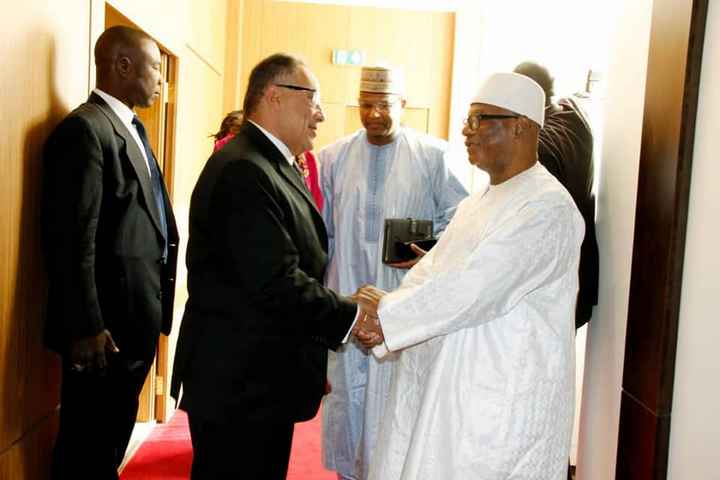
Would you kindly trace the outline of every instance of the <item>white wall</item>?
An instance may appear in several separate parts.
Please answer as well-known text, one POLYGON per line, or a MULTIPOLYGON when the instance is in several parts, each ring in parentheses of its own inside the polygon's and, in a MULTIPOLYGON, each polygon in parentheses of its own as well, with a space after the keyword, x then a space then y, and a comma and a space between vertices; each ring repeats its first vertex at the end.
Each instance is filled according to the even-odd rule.
POLYGON ((464 143, 464 138, 461 133, 463 126, 463 120, 468 114, 469 102, 481 82, 481 66, 482 56, 480 50, 482 44, 477 34, 484 30, 485 19, 480 2, 466 5, 456 12, 455 27, 455 37, 453 57, 452 88, 448 138, 452 151, 450 168, 470 192, 478 190, 480 184, 487 184, 490 178, 475 169, 468 161, 467 152, 464 143))
POLYGON ((720 138, 717 134, 720 116, 720 54, 720 3, 711 1, 709 5, 697 118, 683 277, 673 402, 668 480, 700 479, 718 479, 717 455, 720 450, 720 417, 717 412, 720 401, 720 363, 717 352, 720 341, 720 325, 716 302, 720 295, 720 249, 720 199, 716 183, 720 177, 720 163, 717 156, 720 151, 720 138))
POLYGON ((589 325, 581 413, 577 476, 578 480, 609 480, 615 477, 618 425, 632 252, 636 197, 652 0, 636 0, 632 2, 617 2, 607 7, 618 9, 614 30, 611 35, 609 62, 607 73, 605 120, 598 198, 597 226, 600 251, 600 281, 599 304, 589 325))
MULTIPOLYGON (((461 133, 462 123, 467 114, 470 101, 483 79, 493 72, 510 71, 522 61, 533 60, 546 66, 555 78, 555 92, 557 96, 566 96, 584 90, 586 76, 589 69, 605 71, 607 62, 607 40, 616 12, 607 5, 619 0, 546 0, 539 2, 532 0, 478 0, 458 3, 456 14, 454 59, 449 141, 466 160, 466 154, 461 133)), ((473 192, 488 181, 486 175, 476 169, 471 169, 466 163, 453 169, 473 192)))

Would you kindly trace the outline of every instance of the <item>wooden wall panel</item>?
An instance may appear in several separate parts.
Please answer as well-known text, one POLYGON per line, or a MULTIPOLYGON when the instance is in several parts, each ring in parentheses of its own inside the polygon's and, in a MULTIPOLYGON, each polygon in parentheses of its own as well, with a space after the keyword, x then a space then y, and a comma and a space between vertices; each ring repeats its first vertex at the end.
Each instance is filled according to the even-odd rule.
POLYGON ((319 125, 318 131, 318 135, 315 141, 316 150, 320 145, 326 145, 338 138, 342 137, 347 133, 346 118, 346 106, 342 103, 323 103, 323 110, 325 117, 325 121, 319 125))
POLYGON ((58 425, 58 411, 52 411, 47 417, 43 418, 35 425, 16 443, 0 455, 0 480, 43 480, 49 478, 49 456, 51 451, 58 425))
POLYGON ((442 132, 437 135, 448 138, 449 122, 451 100, 452 78, 454 55, 448 52, 454 52, 455 24, 455 16, 447 15, 441 16, 437 15, 432 17, 432 29, 427 42, 423 47, 428 49, 428 56, 433 59, 433 65, 428 65, 426 72, 428 84, 433 86, 428 93, 430 100, 429 104, 434 107, 433 115, 428 115, 428 132, 442 132), (443 39, 443 41, 434 41, 434 39, 443 39))
MULTIPOLYGON (((6 9, 2 20, 3 40, 0 44, 0 56, 3 60, 3 72, 0 76, 0 119, 4 125, 0 137, 0 224, 2 228, 0 238, 0 388, 0 472, 44 471, 47 463, 28 447, 35 442, 48 446, 48 440, 31 440, 32 431, 53 429, 49 422, 59 402, 59 365, 56 357, 44 349, 43 342, 43 308, 46 289, 40 245, 39 211, 42 173, 41 149, 48 134, 61 118, 87 95, 89 41, 88 36, 89 2, 80 0, 49 3, 43 0, 27 0, 21 8, 6 9), (66 11, 74 11, 72 18, 63 17, 66 11)), ((24 478, 13 473, 11 477, 0 474, 0 478, 24 478)))
POLYGON ((333 67, 329 62, 332 48, 346 48, 344 39, 348 26, 349 17, 347 8, 335 6, 294 3, 274 2, 265 11, 263 26, 272 25, 271 35, 263 42, 263 56, 280 51, 297 54, 304 58, 312 67, 320 82, 322 101, 329 103, 337 103, 341 101, 343 93, 342 84, 335 79, 344 76, 344 72, 333 67))
MULTIPOLYGON (((364 7, 351 9, 351 19, 349 29, 349 45, 353 48, 362 48, 366 53, 366 61, 370 64, 387 64, 403 66, 407 78, 406 85, 407 100, 410 105, 428 105, 432 96, 432 91, 439 86, 430 83, 431 71, 439 67, 432 53, 434 43, 447 44, 435 35, 433 25, 435 17, 451 18, 451 14, 443 13, 419 12, 390 9, 380 9, 364 7)), ((356 68, 348 86, 348 100, 355 100, 360 70, 356 68)), ((449 44, 448 56, 452 57, 452 44, 449 44)))
POLYGON ((225 113, 239 108, 241 97, 240 87, 242 71, 242 21, 244 9, 244 0, 229 0, 227 7, 226 30, 227 31, 224 76, 224 88, 223 111, 225 113))
POLYGON ((282 52, 299 55, 310 65, 320 82, 323 103, 340 103, 345 101, 348 69, 333 66, 330 61, 332 48, 347 48, 347 34, 350 18, 350 8, 337 6, 279 2, 269 2, 265 0, 248 0, 245 4, 243 55, 243 68, 241 98, 245 92, 250 71, 261 59, 273 53, 282 52))
POLYGON ((212 13, 217 4, 226 0, 213 0, 209 1, 195 0, 91 0, 94 19, 97 23, 92 31, 92 44, 103 30, 104 12, 105 5, 110 5, 148 34, 158 41, 163 47, 174 55, 180 55, 186 43, 196 42, 194 48, 202 49, 202 44, 198 44, 195 40, 197 36, 202 36, 207 22, 201 18, 197 24, 202 29, 200 33, 195 33, 192 23, 193 8, 198 2, 206 6, 212 13))
MULTIPOLYGON (((41 150, 48 134, 67 113, 85 100, 93 85, 91 63, 92 45, 104 26, 104 2, 100 0, 66 0, 55 2, 43 0, 25 0, 21 8, 5 9, 2 20, 3 40, 0 44, 3 71, 0 75, 0 159, 0 292, 0 479, 31 480, 47 478, 51 447, 56 430, 60 375, 58 358, 43 346, 43 319, 46 290, 40 246, 39 209, 41 190, 41 150)), ((211 145, 207 136, 220 122, 223 97, 222 83, 225 33, 214 26, 217 19, 225 16, 226 0, 173 0, 111 0, 112 5, 176 53, 180 51, 192 76, 214 78, 212 82, 187 82, 179 86, 184 103, 178 106, 178 121, 189 126, 175 139, 178 165, 175 178, 181 185, 194 184, 199 164, 203 164, 211 145), (193 11, 203 18, 201 30, 190 32, 187 21, 193 11), (184 45, 206 53, 203 59, 184 45)), ((181 214, 186 217, 189 194, 186 187, 177 198, 181 214)), ((176 316, 182 315, 181 294, 176 316)), ((187 241, 187 231, 184 227, 183 240, 187 241)))
POLYGON ((260 59, 264 57, 262 47, 262 40, 266 34, 263 31, 263 24, 264 4, 256 0, 245 0, 244 5, 243 16, 241 20, 242 27, 241 58, 242 61, 239 90, 239 103, 236 108, 242 108, 245 93, 247 89, 247 81, 251 71, 254 66, 260 59))
POLYGON ((186 41, 197 53, 203 59, 220 74, 224 71, 225 57, 225 46, 227 38, 227 0, 207 0, 203 1, 189 1, 190 8, 188 25, 189 29, 186 41))
MULTIPOLYGON (((184 49, 189 46, 197 55, 221 76, 224 69, 226 40, 227 33, 226 28, 228 8, 228 1, 237 2, 237 0, 89 0, 93 6, 93 14, 102 13, 100 22, 104 20, 104 4, 110 5, 140 28, 149 34, 173 55, 182 56, 184 49)), ((93 41, 102 32, 101 28, 93 30, 93 41)))
POLYGON ((264 0, 246 0, 244 10, 242 60, 241 99, 244 93, 248 76, 255 64, 267 55, 280 51, 300 55, 320 79, 323 106, 328 120, 320 126, 316 149, 321 147, 347 133, 355 130, 360 120, 346 123, 345 108, 357 105, 360 70, 358 66, 338 66, 331 63, 332 50, 338 48, 363 50, 367 64, 382 63, 404 67, 407 79, 408 118, 413 119, 411 126, 426 125, 422 130, 447 139, 454 35, 454 15, 450 13, 295 3, 264 0))

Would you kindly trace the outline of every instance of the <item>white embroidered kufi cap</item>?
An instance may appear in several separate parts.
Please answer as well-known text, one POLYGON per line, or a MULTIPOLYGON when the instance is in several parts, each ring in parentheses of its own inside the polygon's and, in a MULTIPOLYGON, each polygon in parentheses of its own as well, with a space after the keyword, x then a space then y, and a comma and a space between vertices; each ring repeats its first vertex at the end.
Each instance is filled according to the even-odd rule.
POLYGON ((404 74, 401 69, 376 66, 364 66, 361 70, 360 91, 368 93, 378 93, 404 95, 404 74))
POLYGON ((542 128, 544 120, 545 94, 541 87, 533 80, 526 76, 515 73, 496 73, 489 76, 483 83, 471 103, 482 103, 503 108, 527 117, 535 122, 542 128))

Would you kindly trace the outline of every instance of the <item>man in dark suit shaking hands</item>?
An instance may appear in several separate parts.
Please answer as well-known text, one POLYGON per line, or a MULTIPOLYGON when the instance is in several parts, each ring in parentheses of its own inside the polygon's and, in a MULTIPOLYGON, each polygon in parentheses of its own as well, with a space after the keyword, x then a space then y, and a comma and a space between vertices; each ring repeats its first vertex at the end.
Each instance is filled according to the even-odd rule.
POLYGON ((318 97, 318 82, 310 70, 298 59, 278 53, 260 62, 251 73, 244 102, 245 121, 237 135, 222 149, 211 156, 199 178, 191 199, 189 244, 187 255, 189 296, 181 328, 173 375, 173 396, 177 399, 179 387, 183 383, 181 407, 188 412, 194 452, 192 479, 242 478, 270 480, 285 478, 295 422, 314 418, 324 391, 328 348, 337 348, 348 335, 357 311, 353 301, 322 286, 327 260, 327 234, 320 215, 294 164, 295 157, 313 146, 317 125, 324 120, 318 97))
POLYGON ((62 356, 62 380, 60 426, 53 455, 52 479, 115 479, 130 437, 138 409, 138 397, 154 357, 159 333, 168 334, 171 326, 178 234, 164 182, 141 122, 133 113, 133 107, 149 107, 158 96, 162 85, 159 49, 155 42, 142 32, 125 27, 111 27, 100 36, 95 46, 96 88, 87 101, 68 115, 49 136, 44 153, 43 241, 49 280, 46 332, 46 344, 62 356))

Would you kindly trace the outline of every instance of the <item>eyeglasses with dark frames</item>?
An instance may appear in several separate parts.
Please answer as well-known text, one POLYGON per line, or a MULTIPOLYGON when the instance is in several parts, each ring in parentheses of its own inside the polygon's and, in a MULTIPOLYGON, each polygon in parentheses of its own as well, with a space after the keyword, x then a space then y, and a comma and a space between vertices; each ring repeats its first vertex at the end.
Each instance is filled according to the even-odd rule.
POLYGON ((314 108, 320 108, 319 95, 317 90, 312 88, 295 85, 285 84, 273 84, 276 86, 296 91, 301 91, 308 92, 312 93, 312 97, 310 99, 313 104, 314 108))
POLYGON ((274 84, 277 86, 294 90, 312 92, 313 94, 317 92, 317 90, 312 88, 294 85, 286 84, 274 84))
POLYGON ((463 124, 468 127, 472 132, 478 129, 482 121, 501 119, 518 118, 522 115, 496 114, 481 114, 477 113, 479 114, 469 115, 465 120, 464 118, 463 124))

